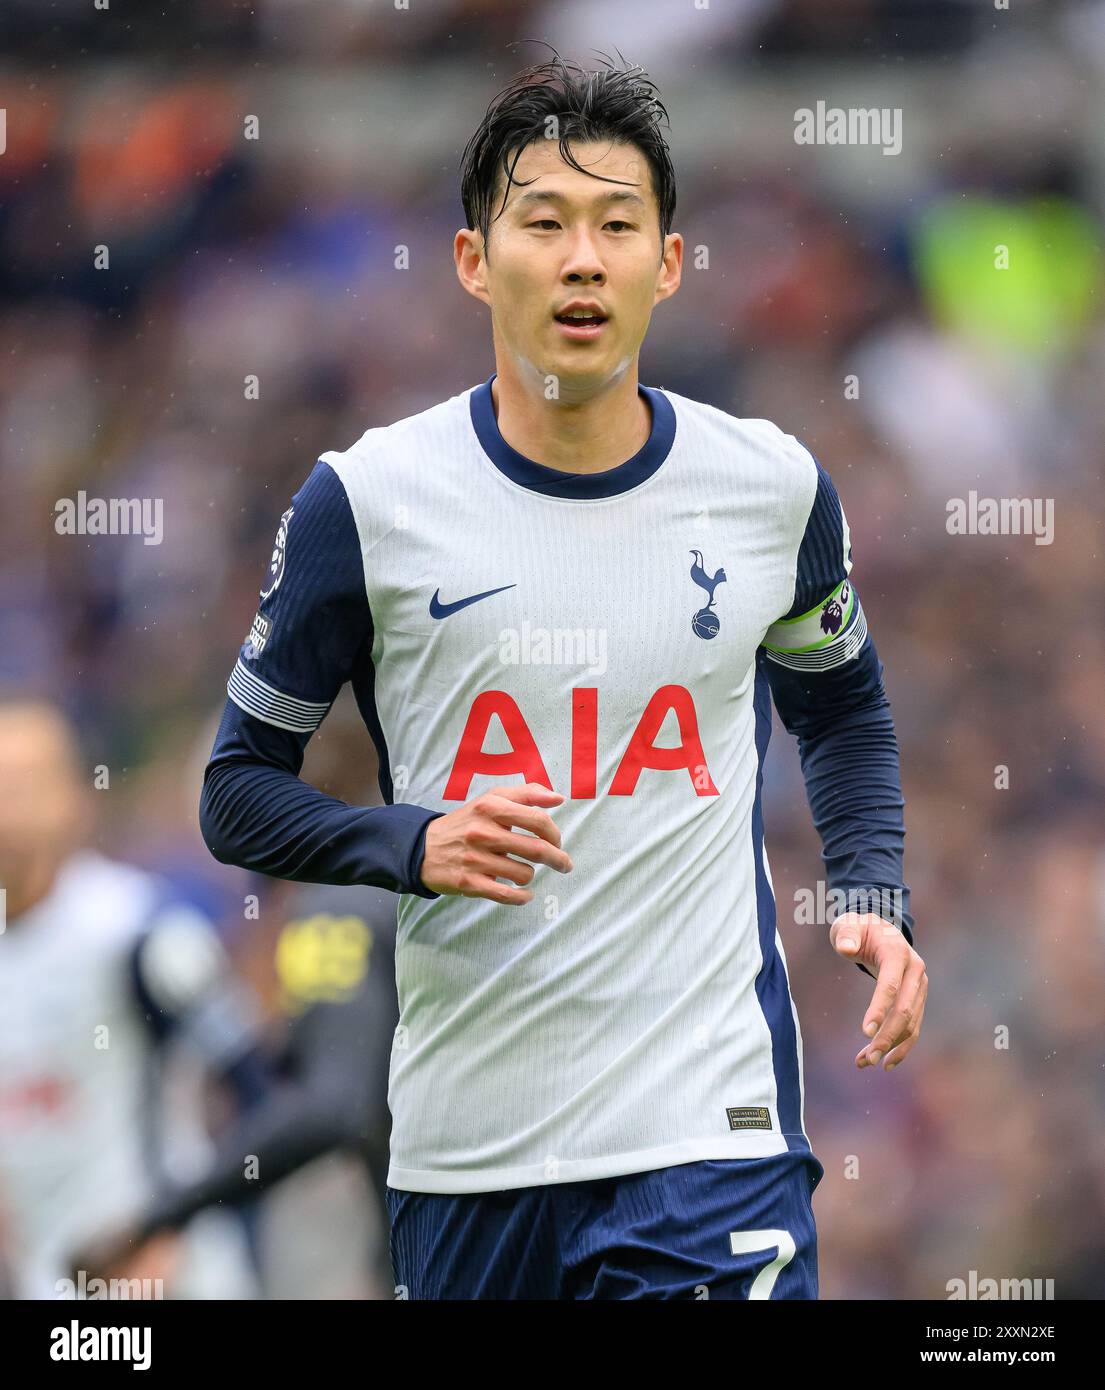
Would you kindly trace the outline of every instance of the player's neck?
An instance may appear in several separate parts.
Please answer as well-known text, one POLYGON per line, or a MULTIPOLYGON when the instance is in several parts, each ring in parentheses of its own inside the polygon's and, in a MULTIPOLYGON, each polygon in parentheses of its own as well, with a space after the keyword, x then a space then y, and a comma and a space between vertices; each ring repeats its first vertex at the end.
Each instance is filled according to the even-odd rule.
POLYGON ((645 397, 639 393, 635 370, 596 397, 577 402, 546 399, 543 392, 531 392, 515 377, 498 373, 492 384, 492 394, 499 431, 506 443, 531 461, 572 473, 598 473, 621 465, 637 454, 650 437, 652 426, 651 409, 645 397))
POLYGON ((19 871, 9 874, 5 882, 4 874, 0 871, 0 883, 6 886, 5 909, 7 926, 15 928, 19 925, 19 919, 49 896, 55 884, 60 865, 52 855, 42 854, 21 861, 19 871))

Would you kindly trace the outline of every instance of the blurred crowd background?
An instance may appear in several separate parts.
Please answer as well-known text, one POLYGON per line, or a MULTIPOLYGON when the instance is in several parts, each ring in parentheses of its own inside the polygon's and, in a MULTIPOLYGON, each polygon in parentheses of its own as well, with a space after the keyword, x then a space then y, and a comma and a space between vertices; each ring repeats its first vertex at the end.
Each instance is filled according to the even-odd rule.
MULTIPOLYGON (((824 929, 794 922, 794 894, 819 878, 820 860, 793 743, 777 724, 766 781, 767 844, 805 1048, 807 1130, 827 1172, 816 1196, 824 1298, 941 1298, 954 1277, 1053 1277, 1057 1298, 1101 1297, 1105 1287, 1105 599, 1103 587, 1105 4, 1016 0, 1007 11, 979 0, 568 0, 427 0, 404 10, 370 0, 211 0, 152 7, 56 0, 46 23, 35 0, 0 0, 0 106, 6 109, 6 147, 0 158, 0 687, 51 692, 77 720, 87 761, 114 773, 97 804, 96 847, 164 874, 211 916, 272 1017, 278 1012, 272 922, 243 920, 244 877, 209 858, 195 824, 200 780, 235 653, 249 626, 278 518, 319 454, 485 380, 494 370, 486 312, 456 284, 450 242, 461 221, 458 157, 490 98, 547 41, 580 60, 615 49, 649 69, 667 103, 688 264, 680 293, 657 311, 641 356, 641 379, 745 416, 769 418, 807 444, 833 475, 851 524, 855 578, 882 661, 897 725, 907 806, 906 875, 931 989, 922 1042, 893 1074, 854 1068, 870 981, 832 955, 824 929), (903 150, 796 145, 794 112, 817 104, 902 109, 903 150), (58 535, 54 506, 82 489, 91 497, 164 498, 164 540, 58 535), (948 534, 948 502, 977 496, 1054 499, 1054 537, 948 534)), ((313 1186, 302 1173, 279 1198, 289 1239, 273 1243, 267 1287, 308 1297, 333 1291, 352 1191, 328 1171, 313 1186)), ((372 744, 343 700, 312 745, 304 775, 363 801, 378 800, 372 744)))

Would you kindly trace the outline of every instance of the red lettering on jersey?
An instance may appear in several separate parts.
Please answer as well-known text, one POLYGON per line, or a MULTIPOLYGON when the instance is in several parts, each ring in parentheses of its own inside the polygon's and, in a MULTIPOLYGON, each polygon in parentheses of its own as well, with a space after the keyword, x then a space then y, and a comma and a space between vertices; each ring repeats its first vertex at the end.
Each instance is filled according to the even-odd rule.
POLYGON ((578 688, 573 690, 571 758, 571 799, 593 799, 596 794, 597 734, 598 688, 578 688))
POLYGON ((444 800, 466 801, 474 775, 485 773, 502 780, 520 772, 525 782, 538 782, 552 789, 552 784, 544 765, 534 737, 514 699, 504 691, 482 692, 473 702, 444 794, 444 800), (508 753, 483 752, 483 745, 491 720, 497 714, 512 746, 508 753))
MULTIPOLYGON (((489 691, 475 697, 442 799, 463 801, 468 797, 473 777, 483 773, 502 779, 520 773, 525 780, 553 788, 535 739, 515 700, 504 691, 489 691), (497 714, 512 748, 506 753, 484 752, 483 746, 491 720, 497 714)), ((693 697, 685 687, 669 684, 653 694, 632 736, 609 789, 609 795, 633 796, 642 769, 669 770, 687 769, 697 796, 715 796, 719 794, 710 774, 701 741, 693 697), (670 709, 675 711, 681 742, 674 748, 655 747, 654 741, 670 709)), ((598 688, 577 688, 572 691, 571 730, 571 799, 593 799, 596 795, 597 766, 598 688)))
POLYGON ((11 1086, 0 1092, 0 1115, 13 1122, 56 1117, 72 1102, 73 1087, 65 1078, 51 1076, 40 1076, 11 1086))
POLYGON ((682 686, 668 685, 658 690, 651 698, 634 732, 609 789, 609 795, 629 796, 634 794, 640 773, 645 768, 660 770, 687 769, 698 796, 719 795, 710 776, 700 738, 694 701, 689 691, 682 686), (656 747, 653 742, 670 710, 674 710, 679 726, 681 743, 675 748, 656 747))

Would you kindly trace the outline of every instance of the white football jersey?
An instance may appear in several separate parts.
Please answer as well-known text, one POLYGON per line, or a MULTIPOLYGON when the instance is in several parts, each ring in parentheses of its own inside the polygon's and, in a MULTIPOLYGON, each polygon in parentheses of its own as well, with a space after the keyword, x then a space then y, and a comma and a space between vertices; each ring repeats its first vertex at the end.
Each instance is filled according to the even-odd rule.
POLYGON ((310 735, 347 678, 380 750, 384 799, 448 812, 499 783, 543 782, 567 798, 552 813, 575 867, 568 876, 538 865, 530 904, 510 907, 464 896, 401 897, 396 956, 400 1019, 391 1061, 392 1187, 456 1194, 605 1177, 698 1160, 755 1157, 804 1147, 801 1037, 779 937, 761 814, 762 771, 772 713, 764 662, 821 671, 853 660, 868 638, 851 582, 848 528, 828 475, 798 441, 764 420, 743 420, 672 392, 640 387, 653 415, 649 440, 632 460, 599 474, 569 474, 523 459, 499 434, 489 381, 408 419, 369 431, 349 450, 325 454, 283 518, 263 603, 228 687, 240 709, 279 728, 310 735), (362 652, 349 606, 364 603, 362 652), (339 627, 353 635, 320 656, 339 627))

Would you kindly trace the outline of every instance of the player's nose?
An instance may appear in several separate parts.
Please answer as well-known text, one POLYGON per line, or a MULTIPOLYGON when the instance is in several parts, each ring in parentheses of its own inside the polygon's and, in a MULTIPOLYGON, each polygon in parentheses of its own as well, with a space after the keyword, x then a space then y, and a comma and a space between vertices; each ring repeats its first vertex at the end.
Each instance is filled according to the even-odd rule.
POLYGON ((581 279, 596 283, 602 283, 605 279, 606 272, 599 250, 589 232, 581 231, 573 241, 563 268, 563 279, 566 284, 577 284, 581 279))

